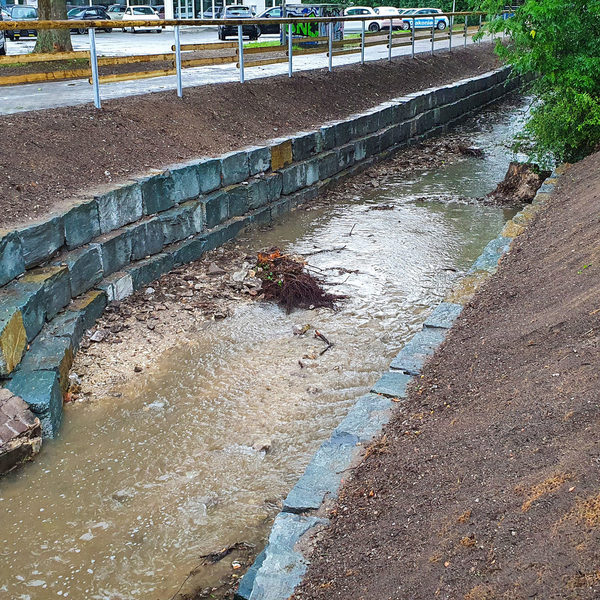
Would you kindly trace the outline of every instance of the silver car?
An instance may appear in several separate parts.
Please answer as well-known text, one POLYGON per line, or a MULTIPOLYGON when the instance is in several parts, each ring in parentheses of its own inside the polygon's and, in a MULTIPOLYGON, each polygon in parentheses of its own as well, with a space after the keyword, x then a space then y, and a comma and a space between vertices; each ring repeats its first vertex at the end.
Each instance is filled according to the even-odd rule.
MULTIPOLYGON (((6 38, 4 30, 0 31, 0 55, 6 55, 7 52, 6 47, 6 38)), ((2 21, 3 17, 1 13, 0 14, 0 21, 2 21)))

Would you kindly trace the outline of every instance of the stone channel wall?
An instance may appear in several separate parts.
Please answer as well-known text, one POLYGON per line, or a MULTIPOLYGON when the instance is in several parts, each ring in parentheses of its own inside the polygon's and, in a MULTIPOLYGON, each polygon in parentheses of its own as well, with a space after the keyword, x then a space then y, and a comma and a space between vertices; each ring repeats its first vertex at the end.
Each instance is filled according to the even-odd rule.
POLYGON ((222 245, 248 226, 266 224, 316 196, 321 188, 425 136, 444 131, 447 126, 519 86, 519 81, 504 68, 442 87, 434 88, 386 102, 364 113, 286 138, 272 140, 264 145, 172 166, 89 198, 73 202, 65 211, 22 229, 5 232, 0 237, 0 374, 3 386, 24 400, 41 422, 44 435, 53 437, 60 428, 63 398, 67 390, 69 370, 85 330, 90 329, 109 301, 122 299, 174 267, 197 259, 205 252, 222 245))
POLYGON ((497 270, 499 262, 504 254, 509 251, 512 240, 523 232, 527 224, 544 205, 554 189, 556 178, 565 167, 552 174, 538 191, 533 201, 507 223, 499 236, 488 243, 467 274, 441 304, 429 315, 422 328, 400 351, 392 361, 389 369, 374 385, 369 393, 359 398, 346 417, 316 452, 304 473, 285 499, 282 510, 275 519, 266 548, 257 558, 240 583, 236 596, 236 600, 288 600, 306 572, 308 562, 302 550, 310 546, 310 537, 329 525, 326 511, 337 497, 342 481, 349 469, 361 459, 364 449, 379 435, 392 414, 393 408, 406 399, 408 383, 420 374, 425 362, 445 339, 447 333, 481 283, 497 270))

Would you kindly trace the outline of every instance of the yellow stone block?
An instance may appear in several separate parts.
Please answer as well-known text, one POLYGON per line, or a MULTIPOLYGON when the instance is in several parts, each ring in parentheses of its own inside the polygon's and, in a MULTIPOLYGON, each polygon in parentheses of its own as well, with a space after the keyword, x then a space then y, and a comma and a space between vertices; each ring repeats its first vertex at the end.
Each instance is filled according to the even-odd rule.
POLYGON ((274 172, 292 163, 293 158, 292 155, 292 140, 288 140, 280 144, 271 147, 271 167, 274 172))
POLYGON ((521 224, 518 224, 511 220, 512 221, 508 221, 503 229, 501 234, 503 237, 514 238, 521 234, 525 229, 525 225, 521 224))
POLYGON ((26 273, 20 280, 22 283, 43 283, 67 270, 67 268, 62 266, 49 266, 35 269, 26 273))
POLYGON ((27 337, 24 325, 21 311, 16 311, 12 316, 2 332, 0 336, 0 363, 4 363, 3 367, 6 374, 11 373, 20 362, 27 345, 27 337))
POLYGON ((99 296, 104 294, 104 292, 100 290, 93 290, 81 295, 72 301, 68 308, 70 310, 76 311, 85 309, 89 305, 99 296))
POLYGON ((467 303, 474 295, 477 290, 490 275, 490 273, 486 271, 479 271, 473 274, 468 275, 461 279, 457 287, 450 292, 444 300, 446 302, 455 303, 463 305, 467 303))

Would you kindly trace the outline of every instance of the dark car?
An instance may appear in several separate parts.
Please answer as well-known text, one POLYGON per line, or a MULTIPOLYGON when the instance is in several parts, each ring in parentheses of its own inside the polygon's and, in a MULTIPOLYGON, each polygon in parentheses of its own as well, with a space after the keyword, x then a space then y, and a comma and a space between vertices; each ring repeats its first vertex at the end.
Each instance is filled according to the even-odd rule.
MULTIPOLYGON (((225 11, 221 18, 234 19, 252 19, 253 15, 251 10, 249 7, 240 5, 236 5, 232 6, 227 6, 225 11)), ((237 36, 238 32, 237 26, 233 25, 218 25, 218 38, 221 40, 225 40, 229 36, 233 35, 237 36)), ((247 36, 252 40, 256 40, 261 34, 261 29, 255 24, 251 23, 242 27, 242 33, 247 36)))
MULTIPOLYGON (((36 8, 31 6, 17 5, 5 5, 5 20, 22 21, 31 21, 38 20, 38 12, 36 8)), ((33 29, 27 29, 23 30, 13 30, 5 32, 7 37, 12 40, 18 39, 22 37, 37 36, 37 30, 33 29)))
MULTIPOLYGON (((111 20, 109 15, 105 7, 93 5, 92 6, 82 7, 78 9, 73 9, 68 12, 67 17, 70 20, 111 20)), ((83 34, 87 32, 87 28, 75 28, 70 30, 75 33, 83 34)), ((112 28, 105 28, 104 31, 111 32, 112 28)))
MULTIPOLYGON (((256 19, 281 18, 282 16, 282 10, 281 6, 277 6, 270 8, 257 15, 256 19)), ((280 34, 280 24, 261 24, 260 26, 261 34, 280 34)))
MULTIPOLYGON (((6 40, 5 33, 2 29, 2 31, 0 31, 0 55, 6 55, 6 40)), ((0 21, 4 20, 3 19, 3 16, 1 12, 0 13, 0 21)))

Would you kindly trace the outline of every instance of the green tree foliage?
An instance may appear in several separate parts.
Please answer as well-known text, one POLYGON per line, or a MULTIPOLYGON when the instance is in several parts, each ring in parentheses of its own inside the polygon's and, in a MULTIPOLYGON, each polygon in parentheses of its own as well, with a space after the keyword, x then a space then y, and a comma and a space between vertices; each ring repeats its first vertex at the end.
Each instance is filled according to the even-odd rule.
MULTIPOLYGON (((494 32, 504 31, 509 37, 507 45, 498 41, 496 50, 500 57, 513 66, 518 73, 538 75, 533 86, 537 97, 527 129, 534 142, 533 158, 543 162, 553 158, 559 161, 575 161, 594 151, 600 142, 600 42, 598 35, 600 28, 600 0, 526 0, 509 19, 490 19, 489 29, 494 32)), ((498 0, 485 0, 482 8, 491 15, 500 14, 505 5, 498 0)))

